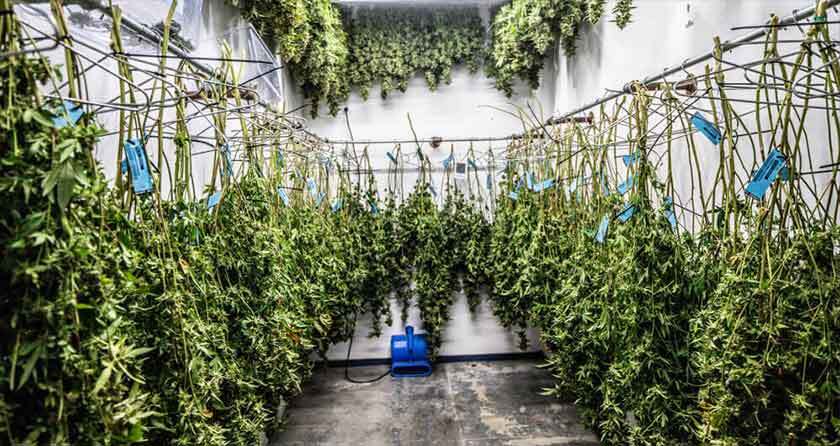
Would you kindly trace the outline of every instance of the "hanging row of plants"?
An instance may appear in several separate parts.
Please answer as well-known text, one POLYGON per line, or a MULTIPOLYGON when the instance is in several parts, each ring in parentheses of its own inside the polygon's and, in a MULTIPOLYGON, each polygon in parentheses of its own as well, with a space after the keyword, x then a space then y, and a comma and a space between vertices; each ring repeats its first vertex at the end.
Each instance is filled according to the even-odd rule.
MULTIPOLYGON (((653 90, 637 84, 634 93, 598 110, 595 126, 570 126, 547 145, 542 140, 518 142, 510 148, 508 176, 492 227, 490 277, 495 311, 504 324, 521 329, 537 326, 557 386, 546 392, 577 403, 583 418, 599 433, 603 444, 836 445, 840 440, 840 352, 835 343, 840 337, 840 228, 838 224, 838 130, 836 94, 840 87, 835 51, 824 44, 830 40, 826 24, 810 27, 796 53, 781 55, 777 30, 768 34, 763 59, 754 65, 754 110, 745 111, 733 98, 726 77, 740 78, 740 73, 725 74, 720 41, 715 46, 716 60, 698 80, 709 105, 705 122, 720 133, 693 133, 692 113, 685 104, 697 102, 666 83, 653 90), (812 145, 805 122, 821 121, 828 146, 812 145), (788 89, 781 93, 766 81, 770 78, 788 86, 800 79, 798 97, 788 89), (700 166, 710 166, 702 151, 717 151, 716 172, 703 172, 700 166), (761 168, 768 160, 782 173, 767 181, 761 168), (522 185, 552 180, 552 188, 539 192, 522 185), (828 160, 827 168, 814 174, 816 159, 828 160), (820 77, 819 88, 809 78, 820 77)), ((825 16, 824 1, 814 16, 825 16)))
MULTIPOLYGON (((0 284, 7 292, 0 295, 0 438, 11 444, 114 444, 253 445, 278 425, 278 411, 312 371, 312 356, 353 335, 358 315, 372 314, 371 336, 391 321, 390 300, 418 307, 434 353, 441 348, 456 291, 464 291, 473 310, 485 293, 499 321, 524 335, 526 325, 537 326, 557 385, 548 392, 574 401, 605 444, 837 444, 840 421, 840 354, 832 342, 840 336, 840 235, 837 200, 838 144, 829 136, 830 182, 803 175, 813 161, 805 123, 810 114, 840 134, 834 94, 823 95, 806 82, 801 93, 818 97, 802 107, 788 90, 773 107, 757 99, 759 136, 735 138, 735 129, 748 126, 730 98, 719 61, 701 81, 710 100, 710 123, 725 135, 715 146, 693 132, 683 97, 667 84, 655 92, 636 84, 634 94, 600 110, 593 126, 572 125, 542 139, 519 139, 509 146, 500 196, 492 203, 473 170, 467 197, 451 184, 451 162, 442 185, 433 184, 430 158, 418 147, 421 177, 405 201, 397 185, 406 155, 396 151, 385 197, 380 196, 366 151, 350 170, 280 127, 283 116, 243 113, 237 67, 225 62, 207 92, 215 134, 212 176, 205 191, 192 186, 193 145, 186 114, 188 97, 161 80, 152 79, 152 95, 175 109, 174 157, 165 152, 162 107, 137 110, 132 70, 127 58, 117 58, 121 89, 117 159, 127 158, 128 168, 109 183, 92 152, 105 133, 94 114, 80 114, 43 94, 66 81, 66 99, 83 99, 86 72, 70 40, 60 67, 35 54, 18 53, 26 39, 14 14, 3 14, 0 32, 3 118, 0 122, 0 284), (760 201, 744 195, 748 175, 774 152, 784 155, 788 179, 773 182, 760 201), (703 150, 716 150, 721 160, 713 177, 700 170, 703 150), (237 134, 237 160, 230 156, 227 133, 237 134), (688 150, 688 163, 673 166, 675 150, 688 150), (664 116, 665 129, 649 129, 651 118, 664 116), (679 184, 690 183, 688 198, 679 184), (676 219, 680 209, 692 217, 676 219)), ((774 96, 768 77, 789 85, 806 73, 820 73, 820 90, 840 92, 840 77, 827 26, 816 24, 792 64, 780 60, 776 31, 768 35, 764 62, 757 65, 756 98, 774 96)), ((119 11, 115 8, 111 47, 121 49, 119 11)), ((56 0, 52 9, 62 34, 68 30, 56 0)), ((0 11, 12 10, 9 0, 0 0, 0 11)), ((191 71, 176 82, 196 82, 191 71)), ((166 55, 168 22, 160 52, 166 55)))
MULTIPOLYGON (((359 314, 372 314, 371 336, 381 335, 382 323, 391 323, 390 302, 392 293, 406 308, 416 301, 434 352, 439 349, 451 302, 463 279, 476 303, 477 269, 457 261, 466 250, 481 258, 468 225, 485 225, 484 216, 454 193, 447 207, 437 208, 428 176, 407 201, 398 204, 394 191, 381 201, 371 173, 356 177, 325 159, 308 156, 309 144, 301 134, 289 138, 281 114, 244 112, 238 68, 224 61, 209 83, 184 63, 168 77, 148 78, 149 98, 160 98, 138 109, 138 73, 129 57, 114 57, 120 94, 115 103, 118 124, 107 130, 83 107, 89 71, 70 37, 60 1, 50 3, 65 50, 61 63, 27 51, 34 45, 13 12, 0 16, 0 99, 3 105, 0 145, 0 285, 7 291, 0 295, 0 437, 5 445, 131 444, 254 445, 278 427, 283 408, 313 370, 313 357, 352 337, 359 314), (196 190, 193 169, 196 144, 207 140, 190 135, 190 120, 207 118, 214 132, 212 174, 206 189, 196 190), (93 151, 111 129, 123 167, 108 181, 93 151), (198 88, 211 112, 192 118, 188 105, 198 88), (227 135, 237 134, 235 156, 227 135), (45 94, 61 91, 63 101, 45 94)), ((112 49, 122 53, 121 11, 112 9, 112 49)), ((174 2, 163 30, 162 56, 166 56, 174 2)), ((14 11, 9 0, 0 0, 0 11, 14 11)))
MULTIPOLYGON (((580 28, 586 23, 595 25, 605 13, 606 0, 514 0, 498 9, 492 20, 488 45, 478 7, 444 6, 434 8, 418 6, 375 7, 367 6, 341 8, 326 0, 227 0, 239 9, 290 66, 308 101, 313 117, 318 115, 319 104, 326 104, 334 117, 354 87, 366 100, 375 84, 380 84, 380 95, 384 100, 393 90, 405 92, 412 77, 419 72, 423 75, 430 90, 434 91, 441 83, 450 84, 453 66, 464 64, 474 74, 484 62, 486 74, 495 79, 496 87, 510 97, 517 79, 524 81, 533 89, 538 88, 545 57, 559 38, 567 55, 573 55, 580 28)), ((611 11, 619 28, 627 27, 632 13, 632 0, 619 0, 611 11)))

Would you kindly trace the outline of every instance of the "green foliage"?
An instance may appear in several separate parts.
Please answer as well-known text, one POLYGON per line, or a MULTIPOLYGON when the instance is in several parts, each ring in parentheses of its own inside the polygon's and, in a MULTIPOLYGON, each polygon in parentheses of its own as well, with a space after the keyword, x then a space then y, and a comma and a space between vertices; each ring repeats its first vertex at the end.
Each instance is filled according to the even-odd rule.
POLYGON ((340 11, 328 0, 226 0, 232 5, 240 8, 243 17, 250 21, 271 46, 275 47, 285 62, 290 65, 306 99, 310 101, 313 117, 317 116, 320 103, 326 103, 332 115, 336 114, 349 95, 350 87, 348 80, 348 50, 347 35, 342 25, 340 11))
MULTIPOLYGON (((581 25, 585 21, 591 24, 597 23, 603 15, 605 0, 515 0, 501 7, 493 19, 491 48, 489 54, 489 62, 486 67, 487 74, 495 79, 496 88, 508 95, 512 95, 514 81, 518 78, 526 82, 533 90, 539 86, 539 76, 544 64, 544 57, 558 38, 567 55, 573 55, 581 25)), ((616 24, 622 29, 629 23, 632 9, 632 0, 621 0, 615 5, 616 24)))
POLYGON ((441 82, 448 84, 451 80, 452 66, 465 63, 471 72, 477 72, 482 62, 484 43, 484 29, 476 7, 451 7, 437 8, 433 11, 422 7, 361 8, 357 11, 347 10, 346 17, 350 49, 349 75, 351 83, 360 90, 362 97, 366 99, 372 86, 379 81, 381 88, 381 96, 384 100, 392 90, 405 91, 409 80, 418 72, 423 72, 430 90, 434 91, 441 82))

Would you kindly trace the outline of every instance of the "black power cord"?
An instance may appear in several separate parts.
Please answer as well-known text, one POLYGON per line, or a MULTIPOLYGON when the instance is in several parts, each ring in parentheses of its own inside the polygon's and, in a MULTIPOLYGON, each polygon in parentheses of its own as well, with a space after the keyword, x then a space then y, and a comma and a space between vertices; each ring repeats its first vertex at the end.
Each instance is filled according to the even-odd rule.
MULTIPOLYGON (((345 364, 344 375, 345 379, 349 382, 356 384, 369 384, 377 382, 389 375, 391 371, 390 368, 383 374, 377 377, 367 380, 358 380, 350 377, 349 373, 349 369, 350 359, 354 336, 352 333, 349 342, 345 364)), ((353 328, 355 333, 357 314, 358 313, 354 313, 354 319, 353 328)))

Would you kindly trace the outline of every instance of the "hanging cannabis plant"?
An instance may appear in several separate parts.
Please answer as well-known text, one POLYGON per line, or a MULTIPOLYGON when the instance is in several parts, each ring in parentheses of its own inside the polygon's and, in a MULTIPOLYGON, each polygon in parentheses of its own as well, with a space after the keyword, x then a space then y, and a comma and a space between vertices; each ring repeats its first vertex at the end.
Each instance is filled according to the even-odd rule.
MULTIPOLYGON (((597 24, 602 17, 606 0, 515 0, 501 7, 493 18, 491 46, 486 67, 487 74, 495 79, 496 88, 510 96, 513 92, 514 80, 519 79, 526 81, 532 90, 538 88, 545 57, 558 38, 567 55, 573 55, 582 23, 597 24)), ((613 11, 616 23, 622 29, 629 23, 632 9, 632 0, 619 0, 613 11)))

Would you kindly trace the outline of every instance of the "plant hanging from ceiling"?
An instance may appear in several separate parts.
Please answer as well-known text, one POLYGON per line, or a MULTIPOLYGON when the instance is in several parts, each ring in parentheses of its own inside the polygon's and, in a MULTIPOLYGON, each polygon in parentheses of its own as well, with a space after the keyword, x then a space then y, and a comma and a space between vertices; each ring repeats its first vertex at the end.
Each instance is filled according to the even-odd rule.
POLYGON ((471 73, 477 72, 481 65, 484 51, 484 29, 476 7, 445 7, 432 10, 428 8, 402 6, 394 8, 371 8, 347 9, 345 13, 350 47, 349 71, 351 83, 358 88, 363 98, 367 99, 371 87, 378 82, 381 87, 381 96, 384 100, 393 89, 405 93, 409 80, 418 72, 423 73, 429 88, 433 91, 442 83, 448 84, 451 80, 452 67, 465 63, 471 73))
MULTIPOLYGON (((489 76, 495 78, 496 88, 512 96, 514 83, 517 78, 527 82, 531 89, 536 89, 539 85, 539 76, 544 64, 545 57, 558 38, 567 55, 575 54, 576 41, 583 23, 597 24, 603 16, 606 0, 514 0, 509 4, 502 6, 494 17, 492 25, 492 38, 486 71, 489 76)), ((629 23, 632 12, 632 0, 619 0, 613 10, 616 24, 622 29, 629 23)))

